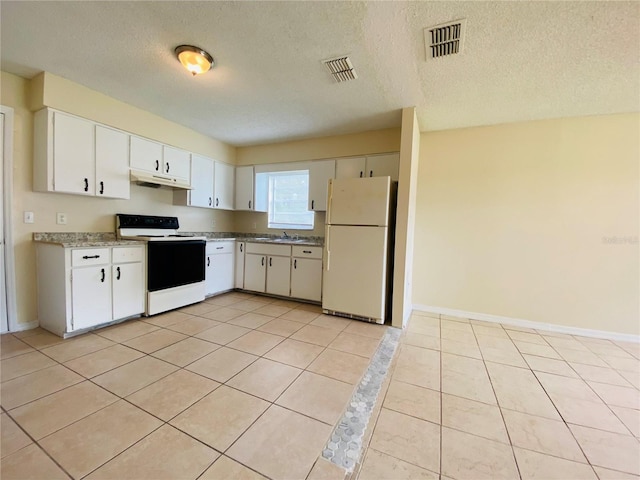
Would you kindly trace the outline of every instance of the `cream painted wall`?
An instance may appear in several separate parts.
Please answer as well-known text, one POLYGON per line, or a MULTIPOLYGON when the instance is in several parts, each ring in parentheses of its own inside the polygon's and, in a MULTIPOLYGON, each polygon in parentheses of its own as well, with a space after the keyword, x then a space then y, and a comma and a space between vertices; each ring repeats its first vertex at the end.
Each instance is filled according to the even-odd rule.
MULTIPOLYGON (((354 134, 316 138, 289 142, 237 148, 237 165, 253 165, 335 158, 340 162, 340 157, 346 157, 378 153, 395 152, 400 149, 400 128, 387 129, 354 134)), ((280 230, 268 229, 267 213, 251 212, 236 212, 235 230, 239 232, 258 233, 280 233, 280 230)), ((313 231, 301 230, 295 232, 303 235, 324 236, 325 218, 326 214, 318 211, 315 215, 313 231)))
POLYGON ((131 200, 112 200, 71 195, 41 193, 32 191, 33 161, 33 114, 30 107, 42 108, 37 99, 42 97, 46 105, 154 139, 198 152, 229 163, 235 163, 235 148, 207 137, 103 95, 49 74, 37 78, 32 82, 2 71, 1 75, 0 103, 15 109, 14 130, 14 160, 13 232, 15 255, 18 323, 27 323, 37 319, 35 272, 35 249, 32 240, 32 232, 62 231, 79 232, 115 231, 115 213, 138 213, 179 216, 183 231, 232 231, 234 227, 233 212, 217 211, 173 205, 173 191, 166 189, 153 189, 131 185, 131 200), (68 225, 55 225, 56 212, 68 213, 68 225), (35 224, 24 224, 22 219, 23 211, 32 211, 35 215, 35 224))
POLYGON ((402 115, 402 129, 400 153, 400 160, 395 238, 393 288, 392 325, 401 329, 406 323, 412 310, 412 269, 413 261, 417 181, 417 176, 419 161, 420 139, 420 132, 415 107, 403 108, 402 115))
POLYGON ((415 241, 413 303, 417 304, 528 320, 566 326, 630 334, 640 334, 639 203, 640 116, 636 114, 613 115, 562 119, 425 133, 421 134, 415 241))

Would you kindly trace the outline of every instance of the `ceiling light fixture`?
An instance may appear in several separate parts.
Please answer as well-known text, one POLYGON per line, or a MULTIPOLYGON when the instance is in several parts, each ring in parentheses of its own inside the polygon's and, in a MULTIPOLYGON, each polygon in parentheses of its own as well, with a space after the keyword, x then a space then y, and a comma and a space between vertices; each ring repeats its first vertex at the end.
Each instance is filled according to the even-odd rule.
POLYGON ((176 47, 175 52, 179 61, 193 76, 205 73, 214 65, 214 59, 209 53, 198 47, 189 45, 181 45, 176 47))

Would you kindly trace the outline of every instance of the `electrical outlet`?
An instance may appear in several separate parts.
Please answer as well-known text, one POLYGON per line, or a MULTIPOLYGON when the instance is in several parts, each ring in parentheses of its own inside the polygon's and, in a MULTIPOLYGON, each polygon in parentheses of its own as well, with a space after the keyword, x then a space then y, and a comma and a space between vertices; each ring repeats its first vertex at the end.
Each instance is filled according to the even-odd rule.
POLYGON ((25 224, 33 224, 34 222, 34 212, 30 212, 26 211, 25 210, 23 220, 25 224))
POLYGON ((66 225, 67 223, 67 214, 65 213, 57 213, 56 222, 59 225, 66 225))
POLYGON ((257 224, 255 221, 253 224, 253 228, 254 230, 257 229, 257 224))
POLYGON ((212 222, 212 227, 215 228, 216 226, 216 222, 215 218, 212 222))

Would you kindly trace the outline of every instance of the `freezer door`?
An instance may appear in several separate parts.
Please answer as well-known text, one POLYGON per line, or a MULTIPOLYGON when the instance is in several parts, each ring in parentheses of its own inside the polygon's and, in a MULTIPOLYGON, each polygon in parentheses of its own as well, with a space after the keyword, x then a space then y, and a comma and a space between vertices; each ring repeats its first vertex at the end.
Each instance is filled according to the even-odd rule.
POLYGON ((376 319, 382 324, 385 312, 387 269, 387 254, 388 228, 383 227, 326 226, 325 253, 323 279, 323 309, 346 313, 376 319))
POLYGON ((327 224, 340 225, 388 226, 389 218, 391 177, 373 177, 371 178, 353 178, 331 179, 329 183, 329 194, 327 214, 327 224))

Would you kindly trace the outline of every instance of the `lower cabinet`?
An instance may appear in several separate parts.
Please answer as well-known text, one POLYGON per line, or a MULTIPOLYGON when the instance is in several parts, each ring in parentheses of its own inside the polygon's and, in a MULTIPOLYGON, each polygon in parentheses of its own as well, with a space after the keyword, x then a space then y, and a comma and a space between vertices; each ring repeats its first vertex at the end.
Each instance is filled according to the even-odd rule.
POLYGON ((40 326, 61 336, 144 313, 145 308, 144 291, 144 245, 91 248, 65 248, 56 244, 37 243, 38 315, 40 326))
POLYGON ((291 297, 315 301, 321 301, 322 295, 322 247, 298 246, 293 246, 292 251, 291 280, 291 297))
POLYGON ((234 288, 234 275, 235 271, 234 260, 234 252, 235 246, 234 242, 223 242, 209 241, 206 248, 205 283, 205 293, 207 296, 230 290, 234 288))
POLYGON ((236 242, 235 249, 235 274, 234 287, 240 289, 245 289, 244 285, 245 253, 245 242, 236 242))
POLYGON ((322 297, 322 247, 315 247, 296 245, 279 245, 264 243, 237 242, 236 247, 236 253, 240 252, 243 256, 241 264, 236 256, 236 288, 242 288, 246 290, 319 302, 322 297), (243 271, 243 286, 238 285, 238 271, 243 271))

